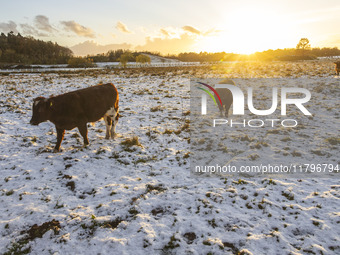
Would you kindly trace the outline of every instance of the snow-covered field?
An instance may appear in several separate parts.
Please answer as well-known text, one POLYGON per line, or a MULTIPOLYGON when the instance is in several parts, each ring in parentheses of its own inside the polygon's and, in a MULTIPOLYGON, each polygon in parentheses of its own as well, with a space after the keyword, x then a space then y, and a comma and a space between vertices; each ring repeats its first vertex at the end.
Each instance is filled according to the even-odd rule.
MULTIPOLYGON (((265 160, 267 156, 278 152, 288 160, 295 161, 297 155, 308 160, 320 158, 334 164, 339 164, 339 85, 340 79, 332 74, 331 63, 300 63, 253 66, 249 64, 208 70, 164 70, 146 73, 131 71, 93 71, 74 73, 26 74, 12 74, 0 76, 0 254, 240 254, 340 254, 340 183, 336 176, 329 178, 291 178, 271 179, 266 177, 234 179, 228 178, 195 178, 190 173, 189 91, 190 77, 227 77, 240 78, 263 77, 285 77, 286 82, 293 83, 304 77, 313 80, 311 89, 320 97, 320 105, 312 107, 318 111, 314 117, 322 116, 323 121, 327 122, 327 111, 332 121, 337 123, 324 123, 311 132, 302 131, 310 137, 279 133, 279 138, 273 133, 266 138, 275 141, 275 147, 260 146, 256 152, 256 161, 265 160), (30 125, 32 99, 38 96, 56 95, 80 88, 108 82, 114 83, 120 94, 120 118, 117 128, 118 136, 113 140, 104 139, 105 124, 102 120, 89 127, 90 146, 83 148, 82 139, 77 130, 67 131, 59 153, 51 153, 56 139, 54 125, 48 122, 35 126, 30 125), (313 135, 320 132, 321 149, 314 154, 304 148, 316 146, 313 135), (284 148, 291 137, 300 139, 297 147, 284 148)), ((255 134, 249 134, 250 140, 243 140, 234 133, 231 137, 232 149, 237 151, 236 140, 240 144, 239 151, 253 153, 255 134)))

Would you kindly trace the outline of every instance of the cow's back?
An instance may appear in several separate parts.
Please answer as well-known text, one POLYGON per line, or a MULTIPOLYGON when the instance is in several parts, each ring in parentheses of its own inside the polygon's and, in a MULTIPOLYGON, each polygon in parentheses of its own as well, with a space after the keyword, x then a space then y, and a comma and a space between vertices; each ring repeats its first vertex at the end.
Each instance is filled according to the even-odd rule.
POLYGON ((67 93, 51 98, 52 118, 55 119, 50 121, 55 122, 57 121, 66 123, 68 125, 75 125, 81 122, 94 122, 98 120, 103 117, 108 110, 113 107, 117 108, 119 98, 117 89, 115 88, 113 84, 105 84, 103 85, 99 85, 67 93))

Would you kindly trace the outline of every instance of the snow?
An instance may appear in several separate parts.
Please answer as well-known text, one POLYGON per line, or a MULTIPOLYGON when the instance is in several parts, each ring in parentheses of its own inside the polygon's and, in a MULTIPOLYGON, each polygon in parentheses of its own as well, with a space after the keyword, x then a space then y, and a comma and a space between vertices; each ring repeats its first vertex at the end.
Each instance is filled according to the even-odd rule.
MULTIPOLYGON (((17 73, 0 77, 0 211, 0 253, 13 253, 26 250, 33 254, 231 254, 340 254, 340 248, 340 185, 337 177, 311 178, 196 178, 190 172, 190 134, 185 125, 188 121, 190 76, 222 76, 215 73, 204 73, 166 71, 156 74, 123 71, 119 73, 108 70, 104 72, 55 73, 41 74, 17 73), (113 82, 120 93, 120 112, 122 116, 117 126, 118 136, 113 140, 105 140, 105 125, 103 119, 88 127, 90 145, 84 148, 77 130, 67 131, 59 153, 52 153, 56 138, 54 125, 48 122, 35 126, 30 126, 32 99, 38 96, 55 95, 105 82, 113 82), (50 229, 40 237, 29 237, 29 231, 35 223, 39 226, 54 219, 60 223, 59 231, 50 229), (121 143, 131 137, 138 137, 141 146, 128 147, 121 143)), ((320 76, 284 77, 282 83, 289 83, 313 81, 312 88, 322 87, 317 92, 321 100, 319 105, 313 102, 312 108, 316 118, 320 115, 324 125, 315 125, 316 130, 303 130, 303 138, 296 132, 290 135, 292 140, 301 138, 291 145, 291 150, 298 149, 307 160, 321 160, 338 165, 339 143, 330 145, 323 141, 329 137, 338 137, 339 131, 338 101, 339 93, 339 78, 329 73, 320 76), (312 139, 318 131, 325 155, 317 157, 309 151, 319 143, 312 139), (327 129, 328 123, 333 130, 327 129)), ((291 134, 279 133, 279 139, 272 134, 267 139, 274 142, 273 146, 257 149, 258 162, 266 161, 266 157, 273 157, 275 149, 283 147, 280 140, 291 134)), ((244 157, 252 153, 251 142, 243 141, 238 143, 237 130, 231 133, 231 150, 244 150, 244 157)), ((249 69, 246 75, 238 69, 233 75, 240 78, 257 76, 249 69)), ((297 160, 291 153, 283 158, 288 162, 297 160)), ((249 133, 250 138, 260 139, 253 133, 249 133)))

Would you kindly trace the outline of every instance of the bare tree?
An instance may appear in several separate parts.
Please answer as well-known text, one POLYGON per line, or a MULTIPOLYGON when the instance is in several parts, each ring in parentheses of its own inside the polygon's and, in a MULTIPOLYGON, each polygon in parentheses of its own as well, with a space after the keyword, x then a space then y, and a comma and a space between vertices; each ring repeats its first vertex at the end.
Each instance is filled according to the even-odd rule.
POLYGON ((309 40, 306 38, 301 38, 299 42, 296 47, 296 50, 303 56, 305 55, 306 51, 311 49, 311 46, 309 40))

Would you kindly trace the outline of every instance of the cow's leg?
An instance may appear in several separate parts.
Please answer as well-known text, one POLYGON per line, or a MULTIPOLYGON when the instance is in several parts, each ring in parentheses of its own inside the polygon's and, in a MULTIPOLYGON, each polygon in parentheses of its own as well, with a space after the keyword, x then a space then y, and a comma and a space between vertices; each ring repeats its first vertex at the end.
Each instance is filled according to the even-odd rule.
POLYGON ((106 126, 106 137, 104 138, 109 139, 110 139, 110 131, 112 124, 112 120, 110 116, 106 115, 105 114, 104 119, 106 126))
POLYGON ((229 106, 225 105, 225 110, 224 108, 225 112, 225 117, 228 118, 228 116, 230 105, 229 106))
POLYGON ((65 131, 64 129, 56 128, 57 134, 57 142, 54 149, 54 152, 58 152, 60 150, 60 146, 62 141, 64 137, 65 131))
POLYGON ((118 112, 115 117, 111 120, 114 120, 112 121, 113 123, 111 129, 111 138, 114 138, 116 134, 115 130, 116 128, 117 123, 118 123, 119 116, 118 112))
POLYGON ((219 105, 220 117, 223 117, 223 107, 219 105))
POLYGON ((84 142, 84 144, 85 146, 89 144, 88 138, 87 134, 88 134, 87 128, 87 124, 86 123, 81 125, 80 126, 79 124, 78 129, 83 138, 84 142))

